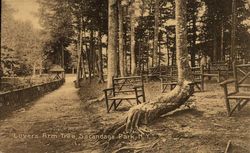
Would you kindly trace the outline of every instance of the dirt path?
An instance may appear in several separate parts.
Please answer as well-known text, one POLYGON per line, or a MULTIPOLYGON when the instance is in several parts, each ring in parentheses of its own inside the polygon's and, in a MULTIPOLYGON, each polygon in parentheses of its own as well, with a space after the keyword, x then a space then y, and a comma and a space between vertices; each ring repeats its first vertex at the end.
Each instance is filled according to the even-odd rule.
POLYGON ((80 151, 85 152, 98 152, 94 138, 89 138, 88 136, 92 135, 96 132, 89 123, 89 115, 87 112, 83 112, 80 99, 77 93, 78 90, 74 88, 73 81, 75 78, 72 76, 67 76, 65 84, 58 89, 31 103, 26 107, 15 112, 10 116, 3 120, 0 120, 0 152, 7 153, 46 153, 44 152, 52 153, 56 152, 60 153, 67 152, 76 152, 80 151))

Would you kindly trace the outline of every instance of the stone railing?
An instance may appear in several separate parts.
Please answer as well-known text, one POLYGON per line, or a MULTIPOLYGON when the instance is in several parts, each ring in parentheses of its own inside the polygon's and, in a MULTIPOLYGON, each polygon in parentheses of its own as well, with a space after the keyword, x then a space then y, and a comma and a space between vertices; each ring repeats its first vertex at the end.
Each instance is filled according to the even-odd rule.
POLYGON ((54 81, 47 83, 36 85, 29 87, 21 89, 19 89, 2 93, 0 93, 0 115, 3 114, 7 113, 20 107, 27 103, 40 97, 45 94, 54 90, 60 87, 64 82, 64 80, 58 80, 54 81))

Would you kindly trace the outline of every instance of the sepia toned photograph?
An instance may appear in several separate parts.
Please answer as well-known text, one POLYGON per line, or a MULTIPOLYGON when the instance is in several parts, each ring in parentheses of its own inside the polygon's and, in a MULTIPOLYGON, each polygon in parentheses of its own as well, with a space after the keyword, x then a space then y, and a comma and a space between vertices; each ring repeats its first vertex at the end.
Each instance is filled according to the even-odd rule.
POLYGON ((0 68, 0 153, 250 153, 250 59, 250 0, 1 0, 1 33, 0 68))

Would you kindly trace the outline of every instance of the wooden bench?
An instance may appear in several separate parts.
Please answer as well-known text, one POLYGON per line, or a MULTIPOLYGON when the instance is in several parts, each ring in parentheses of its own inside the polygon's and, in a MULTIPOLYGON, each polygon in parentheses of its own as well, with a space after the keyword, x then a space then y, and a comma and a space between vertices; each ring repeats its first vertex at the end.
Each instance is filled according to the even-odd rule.
POLYGON ((202 75, 202 80, 204 80, 206 76, 207 77, 210 79, 213 77, 215 77, 216 78, 218 83, 221 82, 221 78, 223 77, 224 79, 228 79, 230 72, 230 68, 229 64, 216 63, 212 63, 208 65, 208 67, 203 66, 201 67, 202 75))
MULTIPOLYGON (((172 91, 177 84, 178 75, 177 74, 177 68, 175 67, 176 70, 175 71, 173 67, 172 70, 168 75, 162 76, 161 76, 160 80, 161 78, 161 91, 162 93, 165 92, 168 86, 170 87, 170 91, 171 89, 172 91)), ((191 68, 192 74, 194 78, 193 82, 189 84, 195 86, 199 91, 203 91, 204 87, 204 83, 202 82, 201 71, 200 67, 193 67, 191 68)))
POLYGON ((235 65, 235 63, 233 67, 234 79, 230 79, 225 81, 219 84, 223 87, 224 91, 226 108, 227 108, 228 116, 231 116, 234 111, 235 111, 237 107, 239 111, 249 102, 250 98, 250 64, 235 65), (234 100, 236 101, 236 105, 235 106, 231 108, 230 102, 232 101, 230 100, 234 100), (231 89, 227 86, 230 84, 234 84, 234 91, 228 91, 231 89))
POLYGON ((112 88, 108 88, 103 90, 105 95, 105 100, 107 108, 107 112, 109 113, 113 106, 114 110, 116 110, 123 100, 129 101, 130 103, 130 100, 136 100, 137 104, 140 104, 141 102, 145 102, 145 96, 143 80, 142 76, 134 76, 130 77, 124 77, 114 78, 114 76, 112 80, 113 82, 113 86, 112 88))

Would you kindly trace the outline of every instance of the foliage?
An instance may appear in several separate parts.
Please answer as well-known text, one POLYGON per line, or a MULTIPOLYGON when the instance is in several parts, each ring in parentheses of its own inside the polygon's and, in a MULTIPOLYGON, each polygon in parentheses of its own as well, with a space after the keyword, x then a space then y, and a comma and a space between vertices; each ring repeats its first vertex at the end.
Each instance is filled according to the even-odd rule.
MULTIPOLYGON (((203 25, 204 25, 202 30, 203 36, 203 41, 204 43, 203 48, 207 48, 208 49, 204 52, 207 52, 208 55, 212 56, 212 52, 214 46, 213 45, 211 40, 217 39, 218 43, 216 47, 219 52, 220 52, 224 51, 219 46, 222 40, 221 41, 220 34, 222 29, 221 28, 221 24, 225 25, 224 26, 224 50, 225 54, 230 55, 231 41, 232 19, 232 0, 202 0, 205 4, 206 10, 203 17, 203 25), (217 34, 216 38, 214 38, 213 34, 217 34)), ((237 8, 236 19, 237 17, 236 26, 236 42, 238 50, 234 51, 239 53, 238 55, 242 54, 242 50, 245 53, 250 46, 249 43, 250 34, 249 34, 247 25, 243 22, 247 19, 249 19, 250 13, 249 9, 246 7, 247 1, 245 0, 237 0, 237 8)))
POLYGON ((16 12, 4 2, 3 3, 2 10, 3 14, 1 30, 2 31, 1 36, 1 65, 4 71, 4 75, 27 75, 31 73, 32 67, 34 64, 38 64, 42 58, 42 42, 40 38, 40 34, 38 30, 34 29, 30 22, 25 22, 14 20, 13 14, 16 12), (38 58, 32 58, 36 56, 38 58))

